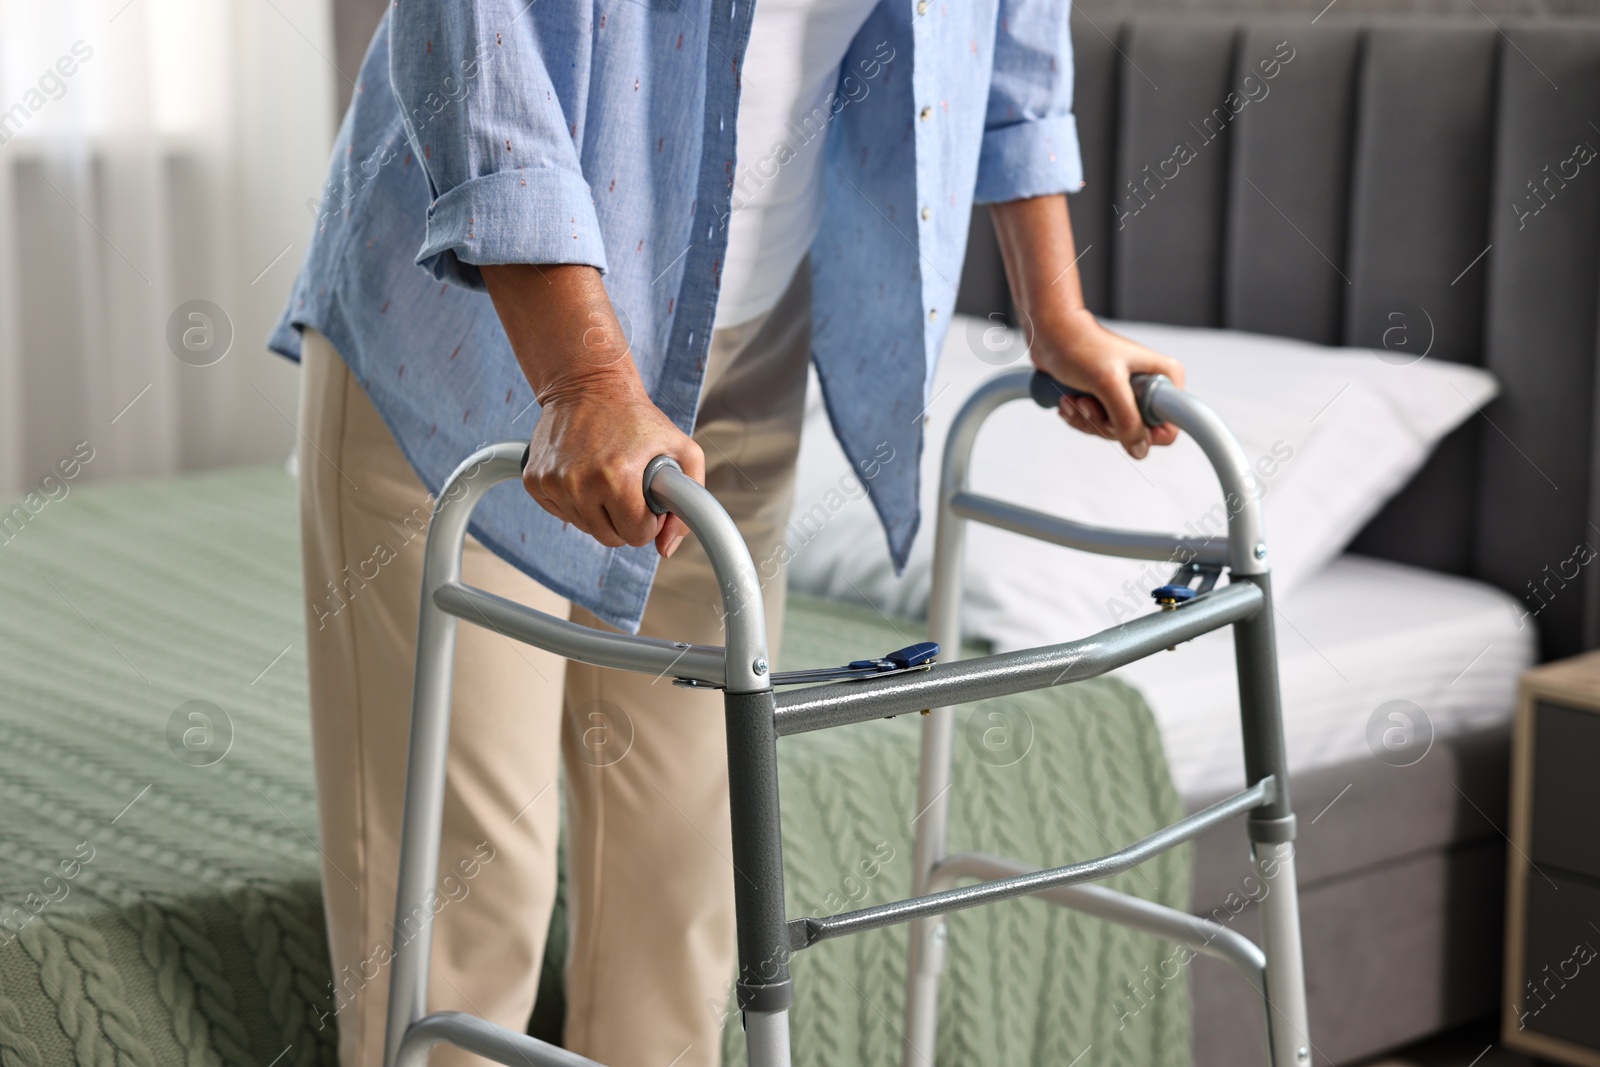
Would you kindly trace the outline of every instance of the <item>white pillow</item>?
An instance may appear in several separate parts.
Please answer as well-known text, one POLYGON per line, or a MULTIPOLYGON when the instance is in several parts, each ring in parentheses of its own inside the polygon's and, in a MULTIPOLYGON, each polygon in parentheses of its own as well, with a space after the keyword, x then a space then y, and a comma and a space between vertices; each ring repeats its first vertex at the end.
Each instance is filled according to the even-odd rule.
MULTIPOLYGON (((1392 353, 1316 346, 1292 340, 1218 330, 1110 322, 1110 328, 1185 363, 1188 389, 1219 413, 1258 468, 1275 592, 1286 595, 1333 558, 1422 464, 1438 441, 1496 394, 1495 379, 1480 369, 1430 359, 1399 366, 1392 353)), ((789 587, 804 594, 868 603, 888 614, 926 615, 938 469, 950 423, 967 396, 998 371, 1029 367, 1018 338, 1010 348, 996 344, 989 323, 959 316, 949 333, 931 394, 922 467, 923 521, 903 577, 894 577, 882 529, 837 445, 812 381, 802 440, 790 537, 789 587), (995 351, 1019 353, 1010 365, 997 368, 995 351)), ((1054 416, 1024 400, 1001 408, 986 423, 973 453, 971 490, 1091 524, 1202 535, 1225 530, 1220 490, 1204 454, 1187 437, 1137 463, 1111 442, 1076 433, 1054 416)), ((1153 607, 1147 592, 1170 577, 1170 564, 1087 554, 969 523, 965 563, 964 630, 1005 650, 1056 642, 1095 632, 1153 607)))

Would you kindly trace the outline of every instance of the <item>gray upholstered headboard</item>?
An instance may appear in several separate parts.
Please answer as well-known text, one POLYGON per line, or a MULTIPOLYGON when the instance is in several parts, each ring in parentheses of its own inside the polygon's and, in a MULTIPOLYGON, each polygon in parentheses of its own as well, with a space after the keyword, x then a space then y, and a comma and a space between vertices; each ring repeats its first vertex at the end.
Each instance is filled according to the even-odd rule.
MULTIPOLYGON (((1501 20, 1328 14, 1318 19, 1244 13, 1124 16, 1092 10, 1075 18, 1077 114, 1087 172, 1085 189, 1071 199, 1087 300, 1094 311, 1125 319, 1232 328, 1326 343, 1381 347, 1385 330, 1403 320, 1417 340, 1432 331, 1429 357, 1484 365, 1502 382, 1502 396, 1445 442, 1424 470, 1356 540, 1355 551, 1484 579, 1522 598, 1541 630, 1547 658, 1600 644, 1600 564, 1582 565, 1600 546, 1595 455, 1597 305, 1600 301, 1600 117, 1600 19, 1501 20), (1282 56, 1281 41, 1294 51, 1268 81, 1259 64, 1282 56)), ((975 215, 960 310, 1009 310, 992 231, 982 210, 975 215)))

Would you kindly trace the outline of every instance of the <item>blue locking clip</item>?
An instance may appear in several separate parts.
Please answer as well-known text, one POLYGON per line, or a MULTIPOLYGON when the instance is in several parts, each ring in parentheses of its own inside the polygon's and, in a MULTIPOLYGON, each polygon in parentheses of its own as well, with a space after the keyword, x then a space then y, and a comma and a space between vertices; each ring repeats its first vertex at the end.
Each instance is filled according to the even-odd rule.
POLYGON ((1152 597, 1158 606, 1165 610, 1172 610, 1193 599, 1198 595, 1195 590, 1186 585, 1176 584, 1168 584, 1156 588, 1151 591, 1152 597))

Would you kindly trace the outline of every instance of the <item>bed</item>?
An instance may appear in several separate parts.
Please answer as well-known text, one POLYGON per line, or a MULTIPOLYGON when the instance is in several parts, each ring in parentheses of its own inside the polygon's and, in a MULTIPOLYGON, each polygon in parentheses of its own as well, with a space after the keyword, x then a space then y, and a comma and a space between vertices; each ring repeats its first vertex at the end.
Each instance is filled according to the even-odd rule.
MULTIPOLYGON (((250 469, 99 486, 58 483, 0 547, 0 935, 0 1062, 11 1065, 332 1067, 336 1021, 322 916, 308 727, 294 481, 282 469, 250 469)), ((1182 1066, 1187 1063, 1188 994, 1177 985, 1127 1020, 1111 1011, 1119 987, 1159 964, 1172 950, 1149 937, 1035 902, 1020 901, 959 915, 939 1053, 942 1062, 1067 1063, 1094 1047, 1096 1064, 1182 1066)), ((979 760, 983 746, 960 746, 952 840, 1062 863, 1132 841, 1181 815, 1153 717, 1133 688, 1104 679, 1007 701, 1003 710, 1032 720, 1033 741, 1017 759, 979 760)), ((781 751, 790 914, 828 913, 895 898, 908 889, 918 726, 914 716, 789 739, 781 751)), ((796 958, 795 1063, 896 1063, 905 933, 895 928, 819 945, 796 958)), ((798 598, 789 611, 785 666, 835 664, 908 644, 917 625, 859 609, 798 598)), ((1180 907, 1189 896, 1189 853, 1177 850, 1112 881, 1119 889, 1180 907)), ((563 921, 557 913, 533 1026, 542 1037, 559 1037, 563 921)), ((727 1063, 742 1057, 735 1016, 728 1021, 727 1063)))
MULTIPOLYGON (((1374 746, 1397 766, 1415 766, 1430 754, 1422 737, 1386 750, 1382 732, 1407 729, 1442 740, 1507 726, 1518 675, 1534 660, 1534 631, 1518 619, 1514 598, 1482 583, 1369 557, 1345 554, 1279 606, 1279 662, 1291 770, 1299 775, 1375 757, 1374 746), (1414 720, 1409 726, 1382 714, 1369 738, 1368 721, 1390 701, 1412 705, 1391 709, 1414 720)), ((1238 711, 1229 634, 1215 631, 1164 656, 1141 661, 1117 672, 1150 702, 1162 734, 1169 770, 1181 795, 1192 804, 1236 789, 1244 770, 1236 733, 1238 711)), ((1307 820, 1316 815, 1301 801, 1298 807, 1307 820)))

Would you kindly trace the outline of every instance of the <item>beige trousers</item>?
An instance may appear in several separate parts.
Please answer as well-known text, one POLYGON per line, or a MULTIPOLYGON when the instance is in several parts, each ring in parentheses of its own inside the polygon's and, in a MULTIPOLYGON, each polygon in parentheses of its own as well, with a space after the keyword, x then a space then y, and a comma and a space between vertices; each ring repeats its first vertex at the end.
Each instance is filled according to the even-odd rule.
MULTIPOLYGON (((566 766, 571 940, 566 977, 565 1045, 610 1067, 709 1067, 716 1064, 735 955, 724 725, 719 695, 674 687, 670 680, 573 664, 476 626, 460 625, 428 1009, 468 1011, 521 1032, 532 1010, 556 879, 558 758, 566 766)), ((334 975, 341 1067, 378 1067, 383 1050, 390 953, 412 930, 394 923, 399 834, 428 496, 361 388, 327 340, 308 330, 302 356, 300 495, 312 724, 326 911, 334 975)), ((757 563, 778 551, 790 507, 809 349, 810 280, 803 265, 785 297, 768 316, 714 334, 695 439, 705 452, 708 485, 737 522, 757 563)), ((640 632, 674 640, 722 644, 718 588, 704 552, 691 536, 659 570, 640 632)), ((462 565, 466 582, 585 625, 604 626, 469 539, 462 565)), ((785 597, 781 578, 765 589, 768 633, 776 654, 785 597)), ((432 1064, 488 1063, 442 1045, 432 1064)))

